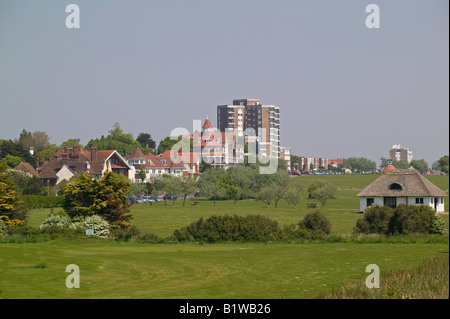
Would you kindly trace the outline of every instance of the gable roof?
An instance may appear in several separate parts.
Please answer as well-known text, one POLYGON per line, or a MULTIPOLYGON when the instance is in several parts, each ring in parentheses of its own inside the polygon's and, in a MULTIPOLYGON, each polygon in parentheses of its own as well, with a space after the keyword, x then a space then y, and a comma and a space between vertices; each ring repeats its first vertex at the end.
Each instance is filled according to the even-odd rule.
POLYGON ((38 174, 36 170, 31 166, 31 164, 24 162, 22 162, 13 169, 16 170, 31 174, 33 176, 38 176, 38 174))
POLYGON ((132 161, 136 159, 140 160, 144 159, 144 163, 134 164, 137 169, 148 168, 185 168, 182 164, 172 161, 171 156, 155 155, 150 153, 144 154, 136 150, 133 154, 124 156, 126 161, 132 161))
POLYGON ((387 171, 361 191, 357 196, 360 197, 438 197, 446 197, 447 194, 420 174, 418 171, 413 168, 407 169, 392 169, 387 171), (392 187, 393 184, 398 184, 397 187, 392 187))
POLYGON ((213 128, 213 127, 211 123, 207 117, 202 128, 213 128))
POLYGON ((115 155, 122 162, 117 164, 122 168, 130 169, 131 168, 123 157, 115 150, 102 150, 96 151, 93 155, 92 151, 84 150, 77 150, 73 152, 66 150, 57 150, 53 158, 41 166, 38 171, 38 176, 41 178, 57 178, 57 173, 65 166, 77 177, 86 171, 92 176, 100 175, 101 176, 106 169, 111 169, 110 164, 108 160, 115 155), (91 158, 94 154, 94 159, 91 158))

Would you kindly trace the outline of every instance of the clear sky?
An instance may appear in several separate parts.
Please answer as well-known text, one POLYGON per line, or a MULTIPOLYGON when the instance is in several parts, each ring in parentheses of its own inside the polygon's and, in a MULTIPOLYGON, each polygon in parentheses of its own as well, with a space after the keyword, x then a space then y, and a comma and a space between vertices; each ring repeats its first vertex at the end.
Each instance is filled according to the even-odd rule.
POLYGON ((47 132, 53 143, 58 144, 70 138, 79 138, 84 145, 91 139, 106 135, 115 122, 119 122, 123 130, 136 136, 141 132, 148 132, 158 142, 178 126, 192 130, 192 120, 209 118, 216 125, 216 105, 227 104, 238 98, 258 98, 262 103, 280 106, 281 145, 292 147, 293 154, 310 157, 367 157, 379 163, 379 157, 387 157, 393 143, 412 149, 415 159, 425 159, 430 165, 449 151, 449 2, 444 0, 399 1, 361 0, 324 1, 320 0, 208 0, 106 1, 62 0, 28 1, 0 0, 0 138, 17 138, 22 130, 47 132), (373 2, 380 7, 380 29, 367 29, 365 7, 373 2), (76 3, 80 9, 80 29, 66 28, 66 5, 76 3))

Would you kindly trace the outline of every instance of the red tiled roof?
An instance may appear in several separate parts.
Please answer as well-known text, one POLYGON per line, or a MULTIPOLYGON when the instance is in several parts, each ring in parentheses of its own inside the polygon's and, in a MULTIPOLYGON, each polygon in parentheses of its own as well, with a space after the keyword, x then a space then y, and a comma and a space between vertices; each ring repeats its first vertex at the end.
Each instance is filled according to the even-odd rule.
POLYGON ((175 163, 172 161, 170 156, 156 155, 149 153, 143 156, 134 157, 134 155, 136 151, 131 155, 126 155, 125 158, 128 161, 136 159, 145 159, 145 163, 143 164, 131 164, 134 165, 137 169, 146 168, 184 168, 183 164, 175 163))
POLYGON ((32 175, 33 176, 38 176, 38 174, 36 170, 28 163, 24 162, 22 162, 14 168, 16 170, 28 173, 32 175))
POLYGON ((49 165, 47 168, 46 166, 43 170, 39 172, 39 177, 42 178, 57 178, 56 173, 49 165))
POLYGON ((213 128, 212 124, 211 123, 208 118, 207 118, 204 123, 203 128, 213 128))
POLYGON ((397 169, 392 165, 388 165, 382 169, 381 172, 383 173, 389 170, 397 169))
POLYGON ((132 158, 144 158, 146 157, 140 148, 135 148, 137 149, 133 152, 134 153, 129 156, 132 158))

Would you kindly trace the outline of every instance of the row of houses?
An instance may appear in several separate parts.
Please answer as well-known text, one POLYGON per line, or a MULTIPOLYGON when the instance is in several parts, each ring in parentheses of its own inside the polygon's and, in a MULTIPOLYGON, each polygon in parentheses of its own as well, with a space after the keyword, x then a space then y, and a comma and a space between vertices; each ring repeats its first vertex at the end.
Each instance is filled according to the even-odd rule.
POLYGON ((297 171, 301 171, 322 170, 327 170, 331 168, 331 167, 336 168, 338 168, 336 167, 344 161, 340 158, 336 159, 332 159, 317 157, 300 157, 298 161, 297 162, 292 164, 292 168, 297 171))
MULTIPOLYGON (((58 187, 73 177, 77 177, 85 172, 89 173, 93 179, 100 179, 107 170, 126 176, 133 181, 148 181, 161 175, 165 174, 173 176, 197 176, 199 172, 200 155, 192 152, 182 153, 171 150, 159 155, 145 154, 138 148, 133 153, 122 157, 116 150, 98 150, 94 147, 89 150, 82 150, 77 146, 56 151, 52 159, 40 167, 34 168, 28 163, 21 163, 14 169, 26 172, 41 179, 44 185, 58 187)), ((359 193, 361 211, 374 204, 393 207, 401 204, 412 205, 427 205, 433 207, 438 212, 444 212, 444 199, 448 195, 421 175, 418 171, 412 168, 404 170, 397 169, 390 164, 381 176, 359 193)))
POLYGON ((202 161, 209 164, 213 167, 227 168, 231 165, 236 165, 243 162, 244 154, 244 146, 237 147, 236 136, 225 132, 220 132, 213 128, 210 122, 207 118, 200 132, 180 136, 186 143, 188 149, 168 150, 161 154, 157 155, 151 153, 145 154, 138 148, 131 154, 123 156, 115 150, 98 150, 95 146, 88 150, 84 150, 78 145, 57 150, 51 160, 39 167, 39 155, 36 156, 36 169, 28 163, 20 163, 15 169, 39 177, 46 186, 58 187, 63 181, 68 181, 73 177, 77 177, 86 172, 94 179, 100 179, 107 170, 127 177, 133 182, 139 182, 150 181, 159 176, 164 174, 172 176, 189 176, 194 178, 200 174, 200 165, 202 161))

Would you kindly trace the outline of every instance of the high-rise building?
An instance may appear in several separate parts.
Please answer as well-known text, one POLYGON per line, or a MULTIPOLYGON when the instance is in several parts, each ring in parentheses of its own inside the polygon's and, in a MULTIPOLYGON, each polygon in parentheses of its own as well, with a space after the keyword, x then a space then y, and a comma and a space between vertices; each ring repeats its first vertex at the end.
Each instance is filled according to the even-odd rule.
POLYGON ((401 147, 401 145, 399 144, 393 144, 391 150, 390 148, 389 154, 392 159, 396 161, 405 161, 409 164, 413 159, 413 155, 412 151, 409 150, 411 149, 401 147))
POLYGON ((223 132, 231 132, 239 137, 243 137, 245 142, 255 153, 263 156, 280 157, 280 108, 274 105, 262 105, 258 99, 235 99, 232 105, 221 105, 217 106, 217 125, 219 130, 223 132))

